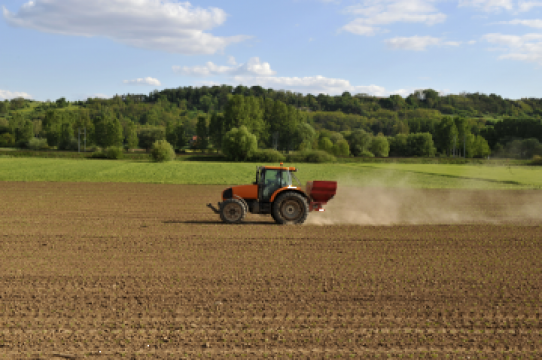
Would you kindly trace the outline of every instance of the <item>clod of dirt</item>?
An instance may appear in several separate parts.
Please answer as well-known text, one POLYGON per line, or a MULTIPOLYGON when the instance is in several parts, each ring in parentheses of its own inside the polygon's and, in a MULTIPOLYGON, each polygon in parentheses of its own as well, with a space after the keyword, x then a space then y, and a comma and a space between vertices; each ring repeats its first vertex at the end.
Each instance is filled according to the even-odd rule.
POLYGON ((209 342, 206 342, 204 346, 204 348, 210 348, 211 346, 209 342))
POLYGON ((193 328, 196 328, 197 326, 197 325, 193 323, 189 325, 193 328))

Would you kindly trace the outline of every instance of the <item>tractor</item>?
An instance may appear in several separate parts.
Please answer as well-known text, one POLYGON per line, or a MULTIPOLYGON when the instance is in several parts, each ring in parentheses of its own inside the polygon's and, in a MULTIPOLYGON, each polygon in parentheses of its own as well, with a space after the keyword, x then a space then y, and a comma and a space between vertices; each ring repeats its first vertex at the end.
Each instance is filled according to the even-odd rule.
POLYGON ((319 212, 324 211, 323 206, 336 195, 337 181, 308 181, 304 192, 300 182, 295 175, 296 167, 284 167, 282 162, 279 166, 257 166, 255 182, 250 185, 235 186, 222 191, 222 202, 218 202, 218 209, 211 204, 206 205, 220 216, 223 222, 230 224, 236 224, 241 223, 249 212, 253 214, 270 214, 276 223, 287 225, 304 223, 307 218, 309 212, 315 211, 319 212), (292 179, 294 178, 299 186, 293 185, 292 179))

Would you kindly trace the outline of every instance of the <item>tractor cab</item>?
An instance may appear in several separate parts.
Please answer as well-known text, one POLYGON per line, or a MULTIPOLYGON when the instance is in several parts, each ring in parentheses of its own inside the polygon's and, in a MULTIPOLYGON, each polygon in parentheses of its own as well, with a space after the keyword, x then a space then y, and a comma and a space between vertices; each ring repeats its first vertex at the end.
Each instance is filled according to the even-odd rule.
POLYGON ((292 184, 293 173, 297 170, 292 167, 258 167, 256 173, 256 180, 254 184, 258 186, 258 200, 262 202, 269 202, 274 193, 278 190, 284 188, 297 188, 292 184))

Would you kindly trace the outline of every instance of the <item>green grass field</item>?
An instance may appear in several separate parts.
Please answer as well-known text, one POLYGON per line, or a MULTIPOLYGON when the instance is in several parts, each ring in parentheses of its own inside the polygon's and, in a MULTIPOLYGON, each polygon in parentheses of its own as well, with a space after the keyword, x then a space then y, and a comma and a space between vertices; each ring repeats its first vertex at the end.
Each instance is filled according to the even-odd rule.
POLYGON ((381 169, 401 171, 419 174, 427 174, 454 178, 473 179, 478 179, 527 186, 542 187, 542 168, 533 166, 495 166, 473 165, 446 165, 402 164, 370 164, 370 166, 376 169, 381 169))
MULTIPOLYGON (((246 163, 204 162, 183 162, 157 163, 137 161, 121 161, 21 158, 0 158, 0 181, 40 181, 63 182, 129 182, 144 183, 230 185, 235 184, 245 184, 254 181, 256 164, 246 163)), ((361 164, 300 164, 297 176, 303 184, 310 180, 338 180, 342 185, 353 186, 430 188, 511 189, 542 189, 542 168, 532 167, 503 167, 460 165, 361 164)))

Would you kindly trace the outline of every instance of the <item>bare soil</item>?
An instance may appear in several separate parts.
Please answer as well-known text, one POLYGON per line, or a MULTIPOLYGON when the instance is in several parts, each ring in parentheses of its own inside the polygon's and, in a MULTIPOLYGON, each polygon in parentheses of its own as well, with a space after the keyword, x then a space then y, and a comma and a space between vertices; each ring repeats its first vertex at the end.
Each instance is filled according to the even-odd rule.
POLYGON ((334 208, 330 205, 327 221, 316 221, 319 214, 310 214, 311 221, 320 225, 276 226, 269 217, 249 216, 245 225, 225 226, 204 204, 217 201, 224 187, 128 184, 0 183, 0 359, 30 359, 100 358, 104 359, 257 358, 335 358, 542 359, 542 344, 540 315, 542 306, 542 214, 530 211, 526 217, 506 209, 536 209, 542 198, 538 191, 479 192, 455 190, 408 193, 415 209, 419 195, 426 199, 424 210, 429 214, 446 208, 446 200, 460 198, 464 217, 470 212, 474 221, 464 224, 456 220, 446 223, 447 218, 432 218, 429 225, 418 219, 414 225, 400 216, 393 226, 364 226, 352 224, 327 225, 334 208))

